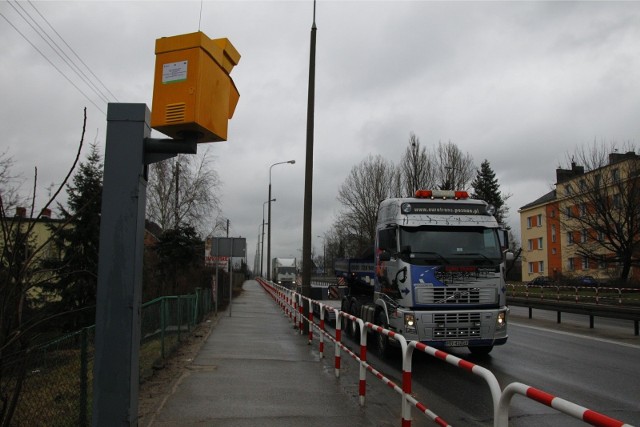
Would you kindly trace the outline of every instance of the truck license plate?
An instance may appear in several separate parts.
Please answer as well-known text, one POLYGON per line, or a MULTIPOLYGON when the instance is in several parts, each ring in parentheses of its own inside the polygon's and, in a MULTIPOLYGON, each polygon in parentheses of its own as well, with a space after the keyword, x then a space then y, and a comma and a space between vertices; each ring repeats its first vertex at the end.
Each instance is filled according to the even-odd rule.
POLYGON ((449 341, 445 344, 449 347, 461 347, 468 346, 469 343, 468 340, 452 340, 454 341, 449 341))

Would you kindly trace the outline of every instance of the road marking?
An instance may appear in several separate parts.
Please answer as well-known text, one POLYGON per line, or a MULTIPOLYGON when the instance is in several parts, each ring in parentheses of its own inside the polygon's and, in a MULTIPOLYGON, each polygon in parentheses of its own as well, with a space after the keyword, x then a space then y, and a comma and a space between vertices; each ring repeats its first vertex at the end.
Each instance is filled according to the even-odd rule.
POLYGON ((510 323, 521 327, 542 331, 580 338, 584 338, 593 340, 605 343, 614 344, 631 348, 640 349, 640 345, 628 343, 607 339, 581 334, 555 330, 553 329, 528 325, 511 320, 510 323))

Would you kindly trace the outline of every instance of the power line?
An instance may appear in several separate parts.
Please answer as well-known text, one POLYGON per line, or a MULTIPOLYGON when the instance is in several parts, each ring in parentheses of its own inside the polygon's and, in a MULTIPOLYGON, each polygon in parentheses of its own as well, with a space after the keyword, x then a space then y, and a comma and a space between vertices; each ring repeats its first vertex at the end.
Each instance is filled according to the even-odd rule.
POLYGON ((32 7, 54 32, 79 61, 100 84, 108 93, 115 101, 119 101, 115 95, 110 91, 102 81, 91 69, 82 59, 76 52, 66 41, 55 29, 46 18, 40 12, 32 2, 28 0, 29 3, 32 7))
MULTIPOLYGON (((48 28, 44 28, 32 14, 16 1, 6 1, 27 25, 37 34, 69 69, 100 99, 101 103, 108 103, 111 99, 118 101, 115 96, 69 44, 32 2, 27 0, 33 9, 48 28), (58 42, 53 38, 59 39, 63 45, 58 42), (71 55, 65 52, 64 46, 71 55), (87 75, 83 68, 91 75, 87 75)), ((56 65, 48 53, 39 48, 29 36, 22 31, 4 14, 0 13, 3 18, 57 71, 92 104, 106 116, 104 109, 91 99, 85 90, 78 86, 66 72, 56 65)))
POLYGON ((49 47, 91 90, 104 102, 108 104, 108 99, 104 96, 82 71, 60 47, 53 39, 31 15, 24 8, 20 3, 8 1, 8 3, 18 14, 35 32, 49 47), (22 11, 21 13, 15 6, 16 4, 22 11))
POLYGON ((6 20, 9 25, 13 27, 42 57, 55 69, 74 87, 92 104, 100 111, 106 116, 106 112, 100 107, 81 89, 61 70, 24 34, 7 18, 4 14, 0 12, 0 16, 6 20))

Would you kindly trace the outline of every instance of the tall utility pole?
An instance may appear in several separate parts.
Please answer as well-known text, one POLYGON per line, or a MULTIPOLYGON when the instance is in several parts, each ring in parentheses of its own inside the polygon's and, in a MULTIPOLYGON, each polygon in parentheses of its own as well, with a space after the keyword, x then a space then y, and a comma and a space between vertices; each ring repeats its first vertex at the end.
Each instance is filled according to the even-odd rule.
MULTIPOLYGON (((304 205, 303 234, 303 256, 302 286, 301 291, 302 295, 308 298, 311 296, 311 272, 312 268, 311 251, 312 229, 311 230, 312 208, 313 155, 314 131, 315 72, 316 36, 317 29, 315 20, 316 4, 314 0, 313 9, 313 21, 311 29, 309 75, 308 98, 306 145, 305 186, 304 205)), ((308 323, 305 323, 305 330, 309 327, 308 323)), ((309 304, 305 298, 305 305, 309 304)), ((309 307, 305 307, 306 313, 309 307)))

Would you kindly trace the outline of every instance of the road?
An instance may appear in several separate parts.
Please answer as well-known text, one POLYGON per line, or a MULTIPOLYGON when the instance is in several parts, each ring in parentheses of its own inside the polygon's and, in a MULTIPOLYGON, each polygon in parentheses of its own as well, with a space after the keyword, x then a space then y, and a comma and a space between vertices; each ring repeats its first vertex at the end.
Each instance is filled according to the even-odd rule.
MULTIPOLYGON (((640 426, 640 337, 634 337, 632 323, 612 320, 598 320, 593 331, 588 328, 588 318, 581 316, 563 315, 563 323, 557 326, 555 314, 534 312, 534 320, 528 319, 526 309, 514 306, 510 322, 509 339, 506 345, 495 348, 489 356, 475 358, 465 349, 455 350, 452 354, 482 366, 493 372, 502 388, 513 382, 520 382, 632 425, 640 426)), ((413 392, 417 399, 454 426, 491 426, 493 422, 492 401, 487 384, 478 377, 427 355, 415 354, 413 361, 413 392)), ((521 396, 514 396, 510 408, 510 427, 568 426, 583 426, 587 424, 521 396)), ((368 361, 400 384, 401 362, 399 353, 382 362, 375 354, 369 353, 368 361)), ((435 425, 424 416, 413 411, 413 426, 430 426, 435 425)), ((369 375, 370 387, 385 388, 382 384, 369 375)), ((393 392, 389 390, 387 399, 394 401, 393 392)), ((355 371, 355 361, 346 362, 355 371)))

